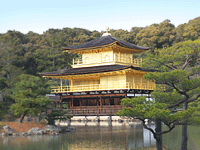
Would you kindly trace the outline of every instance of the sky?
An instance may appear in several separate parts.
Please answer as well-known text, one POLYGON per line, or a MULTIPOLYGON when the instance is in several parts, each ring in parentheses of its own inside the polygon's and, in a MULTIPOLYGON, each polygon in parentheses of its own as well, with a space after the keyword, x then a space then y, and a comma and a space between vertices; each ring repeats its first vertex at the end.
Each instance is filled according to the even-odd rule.
POLYGON ((47 30, 51 28, 58 29, 67 28, 65 27, 76 28, 74 27, 87 29, 91 31, 95 30, 100 31, 105 31, 108 26, 111 29, 121 29, 130 31, 132 27, 145 27, 150 25, 154 23, 159 23, 167 19, 171 20, 171 23, 177 26, 184 23, 187 23, 188 21, 200 16, 200 0, 156 0, 158 1, 150 0, 83 0, 53 0, 36 0, 32 1, 22 0, 2 0, 0 3, 0 33, 5 33, 9 30, 19 31, 25 34, 31 31, 41 34, 47 30))

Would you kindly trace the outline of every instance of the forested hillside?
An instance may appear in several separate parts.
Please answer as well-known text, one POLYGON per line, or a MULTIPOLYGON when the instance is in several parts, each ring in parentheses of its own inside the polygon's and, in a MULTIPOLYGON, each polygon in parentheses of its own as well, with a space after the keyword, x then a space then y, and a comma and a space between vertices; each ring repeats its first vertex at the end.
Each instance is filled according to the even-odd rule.
MULTIPOLYGON (((37 76, 39 72, 54 71, 70 67, 73 58, 78 57, 77 55, 73 54, 64 53, 62 47, 72 45, 83 43, 99 37, 103 34, 103 32, 93 31, 85 30, 87 29, 75 28, 72 29, 67 27, 62 29, 50 29, 46 31, 42 34, 38 34, 31 31, 26 34, 24 34, 18 31, 9 31, 4 34, 0 34, 0 100, 11 102, 13 100, 10 96, 11 92, 10 90, 15 82, 17 76, 23 73, 37 76)), ((170 47, 174 44, 183 41, 200 39, 200 17, 191 20, 187 23, 182 24, 176 27, 169 20, 165 20, 158 24, 153 24, 149 26, 145 27, 134 27, 129 31, 120 29, 118 30, 110 30, 112 36, 125 41, 142 46, 147 46, 151 47, 151 52, 153 53, 155 49, 166 47, 170 47)))

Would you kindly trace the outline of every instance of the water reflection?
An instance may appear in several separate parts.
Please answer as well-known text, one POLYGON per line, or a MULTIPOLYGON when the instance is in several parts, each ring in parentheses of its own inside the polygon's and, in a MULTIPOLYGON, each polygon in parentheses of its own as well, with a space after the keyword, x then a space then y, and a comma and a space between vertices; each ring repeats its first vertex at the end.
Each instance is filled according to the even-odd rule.
POLYGON ((145 129, 140 125, 127 125, 123 124, 117 125, 112 125, 108 123, 104 122, 103 124, 88 124, 83 125, 83 124, 75 126, 76 130, 75 132, 68 133, 57 136, 44 135, 42 136, 15 137, 6 137, 0 138, 0 148, 7 150, 22 150, 20 149, 36 150, 40 149, 47 150, 79 150, 85 149, 90 150, 99 149, 103 149, 107 150, 108 149, 125 150, 130 149, 128 150, 142 149, 145 147, 155 147, 155 141, 149 131, 145 129))

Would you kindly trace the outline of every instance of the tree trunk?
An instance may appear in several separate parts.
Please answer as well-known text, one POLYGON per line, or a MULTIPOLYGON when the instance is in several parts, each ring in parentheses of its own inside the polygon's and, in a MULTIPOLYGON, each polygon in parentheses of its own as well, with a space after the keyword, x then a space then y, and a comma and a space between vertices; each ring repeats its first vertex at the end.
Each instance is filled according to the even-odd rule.
MULTIPOLYGON (((162 142, 162 134, 160 135, 157 134, 156 137, 156 144, 157 150, 162 150, 163 149, 162 142)), ((155 129, 156 133, 158 133, 162 132, 162 124, 160 120, 158 120, 155 122, 156 128, 155 129)))
MULTIPOLYGON (((188 138, 187 133, 187 121, 184 120, 183 123, 185 125, 182 125, 182 137, 181 150, 187 150, 187 142, 188 138)), ((188 104, 188 102, 184 102, 183 107, 184 110, 187 110, 188 104)))
POLYGON ((181 150, 187 150, 187 139, 188 141, 187 132, 187 125, 182 125, 182 137, 181 150))
POLYGON ((23 113, 20 118, 19 124, 20 122, 21 124, 23 120, 26 115, 26 113, 23 113))

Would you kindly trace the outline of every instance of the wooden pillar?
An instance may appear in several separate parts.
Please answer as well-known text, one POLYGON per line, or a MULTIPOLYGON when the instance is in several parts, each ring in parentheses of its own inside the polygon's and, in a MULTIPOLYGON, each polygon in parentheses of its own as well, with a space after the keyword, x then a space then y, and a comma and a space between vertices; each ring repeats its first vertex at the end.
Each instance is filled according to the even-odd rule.
POLYGON ((82 106, 82 100, 79 99, 80 106, 82 106))
POLYGON ((70 83, 70 91, 73 91, 73 80, 71 78, 70 83))
POLYGON ((70 99, 69 102, 69 109, 71 109, 72 103, 70 99))
POLYGON ((74 105, 73 102, 73 97, 72 99, 72 110, 74 105))
POLYGON ((110 97, 109 100, 109 111, 111 111, 110 104, 110 97))
POLYGON ((62 79, 60 79, 60 80, 61 92, 63 91, 62 88, 62 79))
POLYGON ((62 109, 62 105, 63 101, 62 103, 62 97, 60 97, 60 109, 62 109))
POLYGON ((96 99, 97 106, 98 108, 98 99, 96 99))
POLYGON ((100 110, 102 110, 102 97, 100 95, 100 110))

